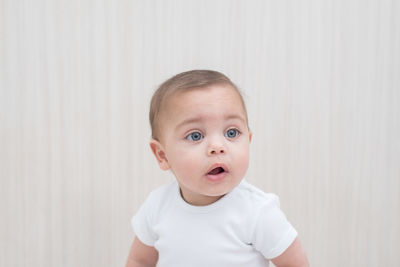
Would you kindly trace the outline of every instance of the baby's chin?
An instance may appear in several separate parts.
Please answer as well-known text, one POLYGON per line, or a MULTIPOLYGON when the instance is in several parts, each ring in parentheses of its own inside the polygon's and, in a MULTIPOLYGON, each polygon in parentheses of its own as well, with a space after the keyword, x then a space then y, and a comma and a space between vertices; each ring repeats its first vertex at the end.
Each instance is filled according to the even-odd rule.
POLYGON ((216 187, 211 190, 207 190, 207 192, 203 192, 203 195, 210 197, 221 198, 225 196, 227 194, 234 190, 236 187, 240 182, 240 180, 236 185, 236 183, 232 185, 226 186, 225 186, 222 188, 220 188, 216 187))

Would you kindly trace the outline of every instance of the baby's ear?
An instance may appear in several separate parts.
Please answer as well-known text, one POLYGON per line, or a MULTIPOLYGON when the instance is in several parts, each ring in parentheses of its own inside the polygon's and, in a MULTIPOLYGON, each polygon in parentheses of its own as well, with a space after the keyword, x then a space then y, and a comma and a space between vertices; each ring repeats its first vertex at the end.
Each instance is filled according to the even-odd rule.
POLYGON ((150 146, 152 151, 156 158, 159 165, 162 170, 168 170, 170 167, 163 147, 159 141, 152 139, 150 142, 150 146))

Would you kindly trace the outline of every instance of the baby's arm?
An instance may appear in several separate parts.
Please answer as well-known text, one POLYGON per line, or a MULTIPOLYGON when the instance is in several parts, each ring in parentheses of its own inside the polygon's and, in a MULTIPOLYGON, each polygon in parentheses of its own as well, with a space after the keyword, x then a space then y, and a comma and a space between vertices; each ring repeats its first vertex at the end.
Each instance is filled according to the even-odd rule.
POLYGON ((305 252, 298 238, 296 238, 290 246, 279 256, 271 260, 273 262, 275 266, 280 267, 308 267, 309 263, 305 252))
POLYGON ((129 255, 127 260, 126 267, 152 267, 156 266, 158 259, 158 251, 153 247, 143 244, 136 236, 131 247, 129 255))

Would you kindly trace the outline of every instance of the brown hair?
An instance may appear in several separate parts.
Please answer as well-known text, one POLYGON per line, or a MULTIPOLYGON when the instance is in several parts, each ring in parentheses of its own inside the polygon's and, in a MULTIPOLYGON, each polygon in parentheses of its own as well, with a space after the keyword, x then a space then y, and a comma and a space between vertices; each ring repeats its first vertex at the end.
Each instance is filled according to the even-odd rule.
POLYGON ((179 91, 197 88, 204 88, 212 85, 221 84, 230 85, 238 94, 245 110, 246 120, 247 122, 247 113, 244 101, 241 93, 235 84, 226 76, 220 72, 209 70, 190 70, 192 71, 183 72, 172 77, 160 85, 153 95, 151 100, 150 107, 149 117, 152 133, 152 138, 158 141, 159 135, 159 114, 167 98, 173 94, 179 91))

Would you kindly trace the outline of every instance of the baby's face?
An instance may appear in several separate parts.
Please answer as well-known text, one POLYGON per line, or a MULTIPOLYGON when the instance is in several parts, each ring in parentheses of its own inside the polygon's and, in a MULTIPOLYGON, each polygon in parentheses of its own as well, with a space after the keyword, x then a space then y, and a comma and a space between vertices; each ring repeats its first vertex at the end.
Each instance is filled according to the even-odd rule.
POLYGON ((248 167, 249 159, 249 146, 251 139, 251 134, 247 126, 246 114, 238 93, 231 87, 227 85, 216 85, 206 88, 194 89, 171 96, 168 100, 161 119, 162 136, 160 143, 153 141, 152 148, 157 157, 162 168, 172 170, 180 186, 182 194, 186 202, 195 205, 207 205, 214 202, 230 191, 240 183, 243 178, 248 167), (155 142, 159 147, 158 154, 154 146, 155 142))

